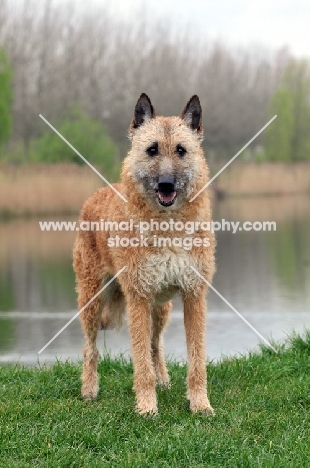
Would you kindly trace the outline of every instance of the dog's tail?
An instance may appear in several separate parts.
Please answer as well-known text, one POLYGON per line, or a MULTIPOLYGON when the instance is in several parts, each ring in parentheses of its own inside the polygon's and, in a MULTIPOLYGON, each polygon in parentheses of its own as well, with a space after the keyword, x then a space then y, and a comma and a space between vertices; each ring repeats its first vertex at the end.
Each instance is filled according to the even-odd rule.
MULTIPOLYGON (((125 303, 125 299, 117 280, 110 284, 104 292, 103 299, 103 304, 101 322, 101 329, 105 330, 108 329, 115 329, 119 330, 123 325, 126 308, 125 303)), ((107 282, 112 278, 107 278, 106 281, 107 282)))

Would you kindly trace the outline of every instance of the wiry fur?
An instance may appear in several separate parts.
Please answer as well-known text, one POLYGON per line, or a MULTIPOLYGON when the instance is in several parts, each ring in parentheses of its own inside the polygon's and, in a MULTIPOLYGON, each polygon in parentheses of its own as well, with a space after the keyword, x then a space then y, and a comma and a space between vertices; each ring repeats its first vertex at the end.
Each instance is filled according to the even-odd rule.
MULTIPOLYGON (((199 230, 192 235, 202 239, 209 238, 210 246, 193 247, 188 251, 180 247, 108 247, 108 236, 139 237, 139 233, 135 230, 123 232, 79 231, 74 248, 74 266, 77 281, 78 305, 80 310, 124 265, 127 269, 104 290, 102 297, 96 298, 80 315, 81 322, 85 337, 84 358, 82 378, 82 395, 87 399, 96 398, 99 389, 97 369, 98 351, 96 345, 98 328, 119 328, 127 308, 134 366, 134 384, 138 412, 142 414, 157 413, 155 383, 169 386, 169 378, 163 353, 162 333, 168 321, 172 305, 170 301, 175 292, 180 292, 184 303, 184 320, 188 353, 188 388, 187 395, 192 411, 213 412, 206 393, 205 336, 206 284, 190 267, 194 267, 211 283, 214 272, 214 251, 215 243, 212 233, 199 230)), ((201 109, 197 96, 192 97, 180 117, 157 117, 148 97, 143 94, 138 101, 129 134, 133 144, 123 164, 120 184, 115 184, 115 188, 129 201, 125 203, 110 187, 100 189, 86 201, 81 213, 81 221, 97 221, 101 219, 120 222, 132 219, 136 222, 153 220, 162 221, 172 218, 176 221, 211 221, 210 201, 206 189, 190 204, 189 199, 208 182, 208 170, 201 146, 202 136, 201 109), (156 193, 159 177, 169 173, 175 180, 176 201, 170 206, 162 206, 159 202, 156 193), (158 141, 158 154, 152 158, 147 154, 147 147, 158 141), (186 154, 181 157, 176 152, 176 144, 186 148, 186 154)), ((157 236, 184 237, 188 235, 184 232, 156 232, 157 236)))

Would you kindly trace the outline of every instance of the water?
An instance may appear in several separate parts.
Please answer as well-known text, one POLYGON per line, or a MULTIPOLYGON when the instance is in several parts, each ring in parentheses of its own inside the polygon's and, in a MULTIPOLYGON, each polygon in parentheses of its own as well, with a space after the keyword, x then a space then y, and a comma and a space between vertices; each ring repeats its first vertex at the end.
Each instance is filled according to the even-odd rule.
MULTIPOLYGON (((273 220, 277 222, 277 232, 221 232, 217 234, 217 272, 213 285, 266 339, 283 340, 292 329, 302 332, 305 327, 310 327, 310 198, 303 196, 288 197, 231 199, 217 203, 214 209, 214 220, 223 219, 237 221, 273 220)), ((76 313, 76 296, 71 254, 75 234, 71 232, 40 232, 37 219, 0 222, 0 362, 17 361, 28 364, 38 362, 38 352, 76 313)), ((260 339, 213 291, 208 296, 207 351, 209 360, 217 359, 224 355, 235 355, 257 347, 260 339)), ((40 356, 40 362, 52 362, 57 354, 58 358, 76 360, 81 354, 83 342, 79 321, 75 320, 40 356)), ((185 340, 181 301, 177 298, 174 303, 172 318, 165 335, 165 353, 172 359, 182 360, 186 358, 185 340)), ((102 352, 130 355, 130 343, 126 326, 121 332, 108 331, 99 333, 98 344, 102 352)))

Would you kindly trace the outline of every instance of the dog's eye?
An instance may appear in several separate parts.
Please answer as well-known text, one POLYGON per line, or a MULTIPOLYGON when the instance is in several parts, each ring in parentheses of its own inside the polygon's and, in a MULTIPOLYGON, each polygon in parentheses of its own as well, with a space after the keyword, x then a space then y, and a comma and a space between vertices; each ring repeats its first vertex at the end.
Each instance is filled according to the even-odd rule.
POLYGON ((154 156, 158 154, 158 143, 156 142, 152 144, 146 151, 149 156, 154 156))
POLYGON ((176 153, 180 156, 184 156, 186 152, 186 150, 182 145, 178 144, 176 147, 176 153))

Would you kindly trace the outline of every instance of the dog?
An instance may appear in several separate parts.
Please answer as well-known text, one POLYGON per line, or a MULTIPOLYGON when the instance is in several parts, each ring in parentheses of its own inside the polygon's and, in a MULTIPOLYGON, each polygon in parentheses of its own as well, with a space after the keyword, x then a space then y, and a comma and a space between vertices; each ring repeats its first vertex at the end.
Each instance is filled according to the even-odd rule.
POLYGON ((215 271, 215 239, 213 233, 200 227, 202 222, 211 222, 210 200, 207 190, 203 190, 192 202, 191 200, 209 181, 209 172, 201 144, 203 139, 202 111, 198 95, 191 96, 180 117, 157 117, 150 99, 144 92, 137 101, 129 131, 131 147, 122 165, 121 182, 110 187, 101 188, 85 202, 80 215, 80 222, 97 223, 107 220, 116 226, 116 230, 79 230, 74 247, 74 268, 76 276, 79 310, 84 309, 79 316, 85 338, 85 345, 83 353, 82 396, 88 400, 95 399, 99 389, 97 365, 99 353, 95 343, 99 328, 120 328, 127 308, 134 370, 134 386, 137 412, 143 415, 157 414, 156 384, 169 387, 169 377, 163 352, 163 331, 168 322, 172 306, 171 299, 177 292, 181 295, 184 307, 184 319, 188 357, 187 396, 192 412, 214 413, 207 395, 206 384, 205 337, 206 293, 215 271), (195 238, 191 248, 184 248, 183 242, 188 238, 185 232, 177 230, 167 233, 167 225, 172 219, 176 227, 189 222, 193 222, 195 238), (125 232, 119 226, 130 222, 133 227, 125 232), (142 236, 139 222, 145 227, 142 242, 136 245, 142 236), (122 239, 125 233, 127 241, 117 244, 116 239, 122 239), (105 284, 104 292, 93 298, 105 284), (151 223, 159 228, 154 235, 151 223), (159 238, 166 240, 163 245, 158 244, 159 238), (116 279, 110 280, 125 267, 116 279), (150 234, 153 242, 146 241, 150 234))

